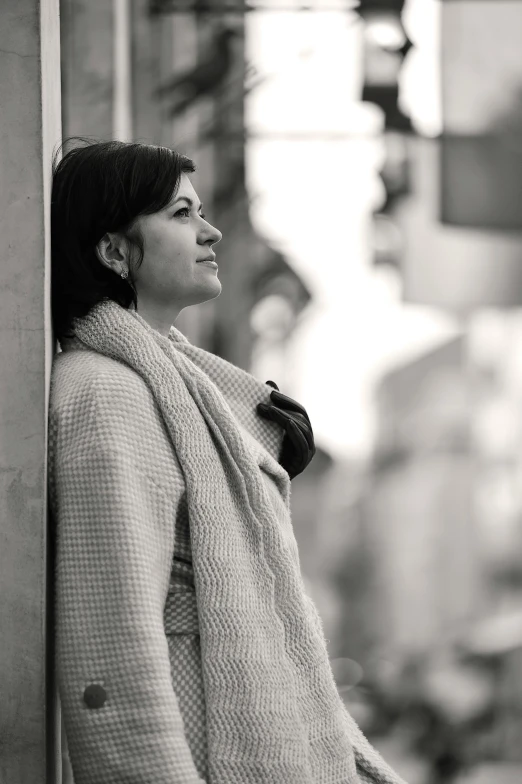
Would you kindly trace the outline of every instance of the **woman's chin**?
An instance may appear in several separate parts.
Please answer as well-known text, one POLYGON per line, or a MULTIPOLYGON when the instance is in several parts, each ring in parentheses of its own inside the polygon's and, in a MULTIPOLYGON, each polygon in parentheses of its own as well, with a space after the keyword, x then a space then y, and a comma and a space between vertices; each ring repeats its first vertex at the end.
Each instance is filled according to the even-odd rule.
POLYGON ((222 285, 217 276, 212 282, 211 280, 211 285, 205 286, 203 290, 202 286, 199 295, 199 302, 202 303, 208 300, 214 299, 220 295, 222 290, 222 285))

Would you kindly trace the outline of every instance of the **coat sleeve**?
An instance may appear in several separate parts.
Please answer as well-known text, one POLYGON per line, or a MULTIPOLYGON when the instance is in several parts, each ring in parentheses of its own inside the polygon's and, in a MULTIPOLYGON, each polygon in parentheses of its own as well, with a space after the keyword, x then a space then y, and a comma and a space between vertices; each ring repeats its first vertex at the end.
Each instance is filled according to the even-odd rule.
POLYGON ((50 505, 55 527, 55 633, 57 677, 67 742, 76 784, 202 784, 185 737, 178 701, 171 680, 168 644, 163 625, 163 612, 169 584, 173 552, 176 509, 184 487, 182 474, 147 386, 140 380, 124 384, 114 375, 82 385, 50 407, 49 450, 50 505))

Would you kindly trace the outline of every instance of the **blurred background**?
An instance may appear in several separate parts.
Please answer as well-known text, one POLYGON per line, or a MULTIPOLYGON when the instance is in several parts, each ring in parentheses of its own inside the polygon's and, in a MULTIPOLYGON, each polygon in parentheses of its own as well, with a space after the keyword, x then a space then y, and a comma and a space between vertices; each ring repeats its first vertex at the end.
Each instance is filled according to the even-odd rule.
POLYGON ((309 0, 61 0, 61 37, 63 134, 138 141, 174 147, 194 158, 199 168, 193 183, 212 223, 224 233, 218 251, 222 296, 182 313, 176 324, 195 343, 222 356, 299 400, 309 410, 318 448, 314 461, 292 484, 293 519, 305 583, 321 614, 336 682, 349 710, 385 757, 410 784, 522 782, 522 277, 522 1, 518 0, 309 0))

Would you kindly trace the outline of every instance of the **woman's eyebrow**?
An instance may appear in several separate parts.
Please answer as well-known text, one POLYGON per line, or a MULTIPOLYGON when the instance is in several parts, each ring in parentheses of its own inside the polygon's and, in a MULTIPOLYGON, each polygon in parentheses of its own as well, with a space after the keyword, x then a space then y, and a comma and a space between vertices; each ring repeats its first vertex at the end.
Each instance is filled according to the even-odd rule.
MULTIPOLYGON (((178 196, 171 204, 171 206, 173 206, 180 200, 185 200, 188 204, 191 209, 194 205, 194 203, 191 198, 184 196, 178 196)), ((198 211, 202 209, 203 205, 204 204, 200 203, 198 209, 198 211)))

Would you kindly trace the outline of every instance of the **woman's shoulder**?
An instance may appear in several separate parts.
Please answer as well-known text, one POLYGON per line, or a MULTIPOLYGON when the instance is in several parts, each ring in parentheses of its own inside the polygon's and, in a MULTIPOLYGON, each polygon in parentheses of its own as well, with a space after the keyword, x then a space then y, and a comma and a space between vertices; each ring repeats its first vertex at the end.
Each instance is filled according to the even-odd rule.
POLYGON ((117 390, 128 390, 134 393, 140 392, 151 396, 149 388, 141 376, 125 363, 91 350, 75 351, 62 351, 54 356, 51 372, 51 385, 55 394, 62 396, 82 393, 101 394, 106 387, 112 394, 117 390))
POLYGON ((50 405, 51 411, 70 406, 83 407, 95 402, 113 408, 132 403, 133 410, 138 410, 142 406, 154 406, 154 400, 150 389, 139 374, 121 361, 100 354, 91 350, 70 350, 56 354, 53 360, 51 372, 50 405))
POLYGON ((72 350, 57 354, 53 360, 49 409, 49 418, 52 444, 74 442, 80 446, 105 450, 107 443, 114 453, 119 449, 128 454, 133 454, 155 479, 156 483, 165 487, 182 485, 179 463, 158 405, 149 387, 139 374, 121 361, 107 357, 91 350, 72 350))

